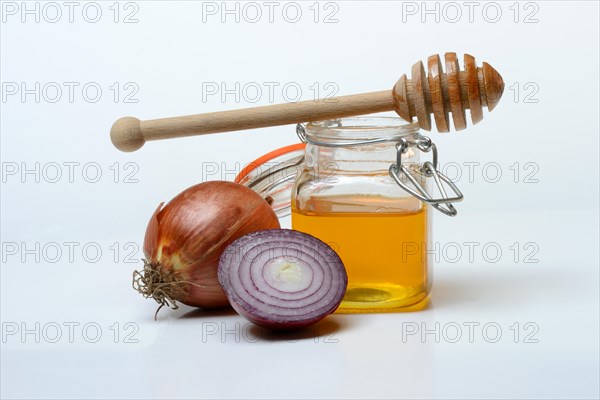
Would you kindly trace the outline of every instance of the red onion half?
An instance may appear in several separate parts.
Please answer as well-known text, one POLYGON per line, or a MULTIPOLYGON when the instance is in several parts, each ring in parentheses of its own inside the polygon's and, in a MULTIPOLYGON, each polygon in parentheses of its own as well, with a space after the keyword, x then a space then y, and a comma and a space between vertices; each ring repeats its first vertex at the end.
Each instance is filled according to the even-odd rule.
POLYGON ((219 307, 228 305, 228 301, 217 279, 217 268, 220 257, 224 249, 236 239, 251 232, 264 229, 279 228, 278 218, 265 199, 251 189, 237 183, 221 181, 210 181, 190 187, 175 197, 163 208, 161 203, 150 220, 146 232, 144 243, 145 263, 143 271, 135 271, 133 275, 133 287, 147 298, 151 297, 160 304, 159 310, 164 305, 177 309, 177 301, 192 306, 207 308, 219 307))
POLYGON ((346 291, 348 279, 343 263, 335 251, 325 243, 312 236, 295 230, 271 229, 251 233, 235 241, 224 250, 219 263, 218 278, 233 308, 240 314, 255 324, 271 329, 282 330, 306 327, 317 322, 337 309, 346 291))

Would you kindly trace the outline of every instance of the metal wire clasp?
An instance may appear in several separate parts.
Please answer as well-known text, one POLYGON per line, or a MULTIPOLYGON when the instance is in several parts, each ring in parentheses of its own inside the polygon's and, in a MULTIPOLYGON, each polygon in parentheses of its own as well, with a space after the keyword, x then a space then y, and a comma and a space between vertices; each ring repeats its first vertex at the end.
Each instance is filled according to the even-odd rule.
POLYGON ((437 169, 438 165, 438 156, 436 147, 429 137, 420 137, 413 141, 409 141, 402 137, 396 146, 397 152, 396 163, 391 165, 388 172, 391 176, 401 188, 420 200, 430 204, 439 211, 449 216, 455 216, 457 212, 452 203, 462 201, 464 197, 460 191, 454 183, 437 169), (426 153, 432 150, 432 161, 425 161, 418 167, 412 169, 422 175, 426 178, 433 177, 440 194, 440 198, 433 198, 421 184, 417 180, 411 172, 402 162, 402 155, 406 153, 410 147, 416 148, 426 153), (407 184, 403 182, 402 176, 404 176, 411 182, 415 189, 411 188, 407 184), (444 183, 454 192, 454 197, 448 196, 444 183))

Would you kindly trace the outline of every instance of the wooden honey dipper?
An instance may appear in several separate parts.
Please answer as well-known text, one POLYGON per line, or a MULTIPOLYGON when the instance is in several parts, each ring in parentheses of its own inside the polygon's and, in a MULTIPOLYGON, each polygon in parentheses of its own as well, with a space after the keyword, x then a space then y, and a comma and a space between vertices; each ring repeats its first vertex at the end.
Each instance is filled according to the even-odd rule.
POLYGON ((130 152, 141 148, 146 141, 290 124, 339 118, 394 110, 404 119, 411 122, 415 116, 421 128, 427 131, 431 130, 431 113, 433 113, 438 132, 448 132, 450 127, 449 112, 451 112, 455 130, 461 130, 467 127, 465 110, 470 109, 471 119, 474 125, 483 119, 483 105, 492 111, 502 96, 504 83, 499 73, 484 61, 483 67, 477 67, 474 57, 464 54, 464 71, 460 70, 456 53, 445 53, 445 73, 439 55, 433 55, 428 58, 428 77, 421 60, 413 65, 410 80, 403 74, 391 90, 330 98, 326 101, 314 100, 259 107, 142 121, 133 117, 124 117, 114 122, 110 133, 113 144, 122 151, 130 152))

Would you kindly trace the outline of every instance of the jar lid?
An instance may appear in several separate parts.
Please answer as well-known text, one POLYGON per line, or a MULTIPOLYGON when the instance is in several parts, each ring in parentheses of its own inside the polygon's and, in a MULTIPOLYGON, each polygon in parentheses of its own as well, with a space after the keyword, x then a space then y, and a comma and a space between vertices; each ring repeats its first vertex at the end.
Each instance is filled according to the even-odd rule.
POLYGON ((302 168, 304 161, 304 155, 305 143, 298 143, 274 150, 258 158, 244 167, 236 177, 234 181, 244 185, 252 189, 268 201, 278 217, 284 217, 290 214, 291 199, 292 191, 296 177, 302 168))

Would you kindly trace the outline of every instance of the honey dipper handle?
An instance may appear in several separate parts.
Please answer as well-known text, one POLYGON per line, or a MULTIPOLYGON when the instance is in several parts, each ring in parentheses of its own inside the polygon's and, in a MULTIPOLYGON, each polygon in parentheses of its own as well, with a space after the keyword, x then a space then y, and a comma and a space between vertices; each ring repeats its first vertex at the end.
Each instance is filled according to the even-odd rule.
POLYGON ((242 109, 143 121, 133 117, 125 117, 118 120, 113 124, 110 134, 112 142, 119 150, 130 152, 139 149, 147 141, 240 130, 298 123, 389 111, 394 109, 394 102, 391 90, 382 91, 317 100, 306 101, 242 109))

